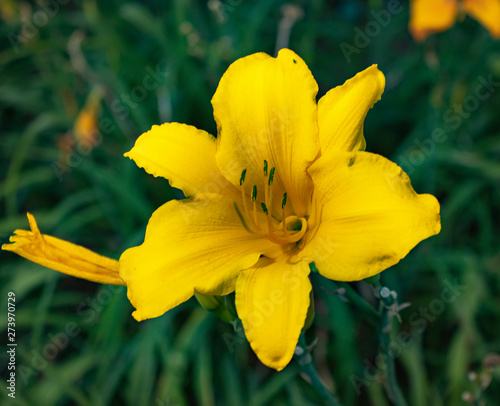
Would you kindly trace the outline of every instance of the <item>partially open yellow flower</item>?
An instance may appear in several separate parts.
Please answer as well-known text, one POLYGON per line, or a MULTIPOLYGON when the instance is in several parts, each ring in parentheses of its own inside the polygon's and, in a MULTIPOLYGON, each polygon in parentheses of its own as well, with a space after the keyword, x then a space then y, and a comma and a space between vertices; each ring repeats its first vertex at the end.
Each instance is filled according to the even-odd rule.
POLYGON ((462 16, 466 13, 473 17, 483 25, 490 33, 493 38, 500 38, 500 0, 414 0, 410 2, 411 7, 409 29, 416 41, 422 41, 426 39, 428 35, 447 30, 453 26, 458 16, 462 16))
POLYGON ((1 246, 2 250, 11 251, 31 261, 51 269, 70 275, 96 282, 108 284, 121 285, 125 285, 118 273, 119 263, 115 260, 95 253, 85 248, 51 236, 40 233, 34 217, 29 213, 27 214, 31 231, 21 230, 16 230, 10 238, 11 244, 5 244, 1 246))
POLYGON ((225 295, 236 290, 236 308, 251 346, 263 363, 278 370, 283 369, 292 358, 310 303, 309 263, 314 262, 322 276, 339 281, 355 281, 374 275, 395 264, 422 240, 440 232, 439 204, 433 196, 416 194, 407 175, 397 165, 378 155, 364 152, 363 122, 368 111, 381 96, 385 85, 384 77, 374 64, 316 102, 317 84, 303 60, 290 50, 282 49, 276 59, 260 52, 238 60, 225 73, 212 100, 218 131, 217 139, 205 132, 184 124, 172 123, 155 126, 139 138, 132 150, 126 154, 149 173, 167 178, 173 186, 182 189, 189 200, 167 202, 154 212, 149 222, 143 244, 125 251, 120 258, 120 276, 127 283, 129 299, 136 309, 133 315, 138 320, 156 317, 187 300, 196 292, 211 295, 225 295))

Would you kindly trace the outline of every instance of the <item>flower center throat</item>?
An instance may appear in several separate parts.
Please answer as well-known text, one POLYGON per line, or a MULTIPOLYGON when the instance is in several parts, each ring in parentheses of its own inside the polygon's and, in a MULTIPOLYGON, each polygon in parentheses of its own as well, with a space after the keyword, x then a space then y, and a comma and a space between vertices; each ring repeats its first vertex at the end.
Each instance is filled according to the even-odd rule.
POLYGON ((288 198, 286 191, 283 195, 281 201, 281 214, 278 210, 274 210, 273 201, 273 188, 275 173, 275 166, 268 171, 268 162, 264 160, 263 172, 264 174, 264 195, 259 202, 258 197, 260 197, 258 192, 257 185, 253 185, 248 195, 245 183, 247 169, 243 169, 240 179, 240 184, 243 209, 242 211, 235 200, 233 203, 234 207, 243 226, 249 233, 262 236, 278 244, 288 244, 295 243, 301 240, 307 231, 307 220, 303 217, 297 217, 287 202, 288 198))

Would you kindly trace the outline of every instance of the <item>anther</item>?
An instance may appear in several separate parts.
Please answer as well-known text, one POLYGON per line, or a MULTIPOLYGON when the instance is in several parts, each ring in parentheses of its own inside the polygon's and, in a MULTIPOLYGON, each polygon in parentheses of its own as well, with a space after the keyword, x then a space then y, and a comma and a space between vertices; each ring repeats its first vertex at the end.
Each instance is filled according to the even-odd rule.
POLYGON ((255 184, 252 189, 252 193, 251 197, 252 201, 255 201, 257 196, 257 188, 255 184))
POLYGON ((268 214, 268 210, 264 202, 262 202, 261 205, 263 211, 266 215, 268 214))
POLYGON ((233 201, 233 205, 238 216, 243 226, 249 233, 254 234, 256 234, 255 233, 248 225, 245 220, 245 218, 239 209, 238 205, 237 205, 236 201, 233 201))
POLYGON ((287 193, 284 193, 282 200, 282 210, 285 206, 287 201, 287 193))
POLYGON ((269 176, 268 184, 271 185, 273 181, 274 178, 275 168, 274 166, 270 171, 269 176))
POLYGON ((242 185, 245 179, 246 173, 246 171, 248 170, 244 169, 241 174, 240 181, 240 186, 242 185))
POLYGON ((264 175, 267 176, 268 172, 268 164, 267 160, 264 160, 264 175))

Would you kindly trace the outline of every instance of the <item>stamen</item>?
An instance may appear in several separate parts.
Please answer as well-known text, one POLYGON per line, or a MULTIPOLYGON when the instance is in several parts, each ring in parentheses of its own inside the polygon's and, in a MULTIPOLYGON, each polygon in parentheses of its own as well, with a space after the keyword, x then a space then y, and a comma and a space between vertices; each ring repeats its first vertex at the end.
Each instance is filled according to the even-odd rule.
MULTIPOLYGON (((267 181, 264 185, 264 202, 267 204, 269 200, 269 185, 267 181)), ((270 205, 269 207, 271 207, 270 205)))
POLYGON ((272 167, 269 174, 268 185, 271 185, 273 181, 274 178, 275 168, 274 166, 273 169, 272 167))
POLYGON ((308 227, 308 220, 305 218, 300 218, 294 215, 290 215, 286 217, 287 212, 293 212, 293 208, 288 200, 287 192, 283 194, 281 202, 282 213, 281 214, 281 223, 278 217, 274 217, 273 194, 273 184, 276 171, 275 167, 269 168, 267 160, 264 160, 264 164, 263 171, 268 181, 264 180, 264 192, 260 202, 257 201, 258 192, 257 185, 253 185, 249 195, 246 194, 245 189, 246 168, 242 171, 240 179, 241 193, 243 203, 244 211, 240 211, 237 202, 233 201, 234 208, 245 230, 252 234, 264 236, 270 240, 278 244, 287 244, 298 243, 304 236, 308 227), (264 222, 262 216, 258 213, 257 206, 258 202, 266 218, 264 222), (248 199, 250 196, 254 212, 252 216, 248 206, 248 199), (287 210, 287 203, 290 208, 287 210))
POLYGON ((286 204, 287 198, 287 193, 284 193, 282 200, 282 208, 283 210, 286 204))
POLYGON ((244 217, 240 211, 236 201, 233 200, 233 204, 237 214, 243 226, 248 232, 252 234, 256 234, 256 232, 251 229, 250 228, 247 224, 244 217))
POLYGON ((246 169, 245 168, 242 172, 240 179, 241 193, 243 204, 244 210, 246 215, 249 216, 249 213, 247 205, 247 197, 245 192, 244 183, 246 173, 246 169))
POLYGON ((262 230, 258 221, 257 216, 257 204, 256 200, 257 199, 253 200, 253 216, 254 222, 258 229, 261 230, 262 230))
POLYGON ((272 191, 272 185, 274 177, 275 169, 275 167, 272 167, 269 173, 269 178, 267 183, 265 183, 265 199, 264 197, 265 204, 263 204, 263 209, 266 215, 268 215, 267 220, 267 229, 269 230, 273 230, 273 226, 271 222, 271 216, 268 212, 267 208, 270 208, 271 212, 272 210, 272 200, 273 196, 272 191), (264 207, 266 207, 265 211, 264 207))
POLYGON ((265 203, 263 202, 262 201, 261 206, 263 211, 266 215, 268 214, 268 210, 265 203))
MULTIPOLYGON (((244 183, 247 169, 243 169, 240 179, 241 191, 244 210, 246 216, 251 219, 250 212, 248 208, 247 202, 247 198, 244 186, 244 183)), ((234 203, 237 213, 246 230, 254 234, 258 233, 254 231, 250 231, 250 229, 244 220, 242 215, 238 208, 236 207, 236 203, 234 203)), ((257 195, 257 190, 256 185, 253 185, 251 197, 255 207, 255 202, 257 195)), ((254 206, 254 216, 253 216, 255 228, 259 231, 261 231, 261 228, 257 220, 256 211, 254 206)))
MULTIPOLYGON (((271 222, 271 219, 273 207, 273 199, 272 186, 271 184, 268 188, 268 194, 267 198, 268 198, 266 202, 267 206, 271 211, 271 215, 270 213, 267 217, 267 226, 269 230, 273 229, 274 228, 271 222)), ((272 169, 270 175, 273 173, 272 169)))
POLYGON ((287 200, 287 193, 284 193, 282 200, 282 230, 285 236, 289 235, 285 226, 285 207, 287 200))
POLYGON ((244 182, 246 174, 246 171, 248 170, 244 169, 241 174, 240 181, 240 186, 242 186, 244 182))

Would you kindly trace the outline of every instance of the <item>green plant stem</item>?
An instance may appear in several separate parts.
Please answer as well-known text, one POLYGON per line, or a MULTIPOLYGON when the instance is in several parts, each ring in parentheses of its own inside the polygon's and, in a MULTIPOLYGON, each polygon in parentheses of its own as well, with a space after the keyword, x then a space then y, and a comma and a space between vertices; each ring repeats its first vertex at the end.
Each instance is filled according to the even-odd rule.
MULTIPOLYGON (((407 406, 407 403, 397 381, 394 359, 387 353, 385 357, 387 368, 386 366, 387 388, 390 396, 394 402, 398 406, 407 406)), ((381 332, 381 343, 385 345, 388 349, 390 344, 390 339, 388 334, 381 332)))
POLYGON ((386 349, 385 359, 386 363, 386 367, 387 389, 389 396, 393 401, 396 406, 407 406, 407 403, 397 381, 396 371, 395 367, 394 358, 390 353, 390 347, 391 341, 390 334, 390 330, 386 332, 386 328, 392 323, 392 316, 389 320, 387 306, 393 304, 393 299, 391 296, 388 298, 380 298, 381 308, 380 312, 381 318, 379 332, 379 336, 381 347, 386 349))
POLYGON ((300 336, 298 346, 302 351, 300 354, 295 354, 295 358, 301 370, 309 379, 311 384, 316 390, 323 400, 325 405, 330 406, 343 406, 337 400, 333 394, 327 389, 321 380, 312 362, 312 358, 306 347, 304 332, 300 336))
MULTIPOLYGON (((368 316, 368 320, 375 325, 379 324, 380 317, 380 313, 373 307, 361 296, 355 291, 349 283, 341 282, 336 282, 325 278, 321 278, 321 284, 328 290, 337 291, 341 288, 345 290, 343 296, 351 303, 355 306, 359 308, 362 312, 368 316)), ((316 274, 320 276, 314 263, 310 263, 310 268, 313 275, 316 274)))
POLYGON ((373 307, 362 297, 353 289, 351 285, 345 282, 338 282, 339 286, 345 289, 345 297, 351 302, 365 312, 369 316, 370 320, 374 321, 379 322, 380 318, 380 313, 373 307))

